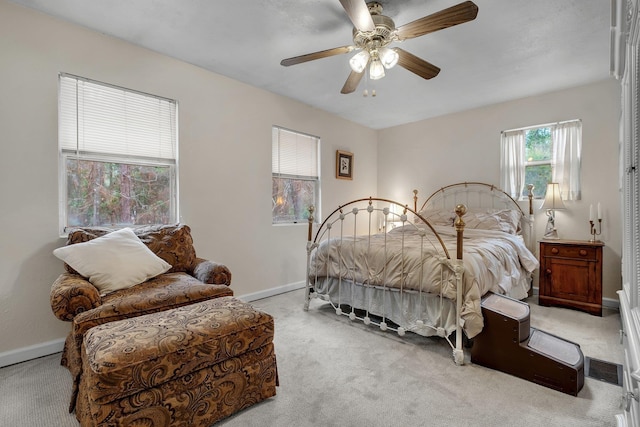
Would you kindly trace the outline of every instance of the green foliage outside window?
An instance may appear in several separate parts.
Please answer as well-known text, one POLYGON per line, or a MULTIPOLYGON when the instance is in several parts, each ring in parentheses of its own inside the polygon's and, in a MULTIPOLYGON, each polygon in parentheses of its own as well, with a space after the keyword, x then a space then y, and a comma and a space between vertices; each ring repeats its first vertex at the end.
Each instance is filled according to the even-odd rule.
MULTIPOLYGON (((534 197, 538 199, 544 198, 546 192, 547 184, 551 182, 552 176, 551 160, 552 158, 552 145, 551 128, 547 127, 540 127, 542 128, 531 129, 526 132, 525 141, 526 155, 525 178, 525 184, 534 184, 534 197)), ((528 197, 528 190, 525 188, 522 195, 528 197)))
POLYGON ((305 179, 281 177, 272 177, 272 215, 274 224, 283 223, 307 222, 309 217, 309 207, 315 204, 317 183, 317 179, 305 179))
POLYGON ((552 146, 551 129, 547 127, 532 129, 526 132, 526 142, 525 140, 527 162, 538 161, 550 161, 552 157, 552 146))
MULTIPOLYGON (((545 196, 547 185, 551 180, 551 166, 548 164, 546 165, 529 166, 525 167, 525 184, 534 184, 534 198, 541 199, 545 196)), ((523 192, 523 196, 528 197, 528 190, 526 187, 523 192)))
POLYGON ((130 164, 83 160, 68 158, 66 162, 67 180, 67 225, 71 227, 78 226, 127 226, 151 224, 166 224, 171 222, 171 166, 130 164))

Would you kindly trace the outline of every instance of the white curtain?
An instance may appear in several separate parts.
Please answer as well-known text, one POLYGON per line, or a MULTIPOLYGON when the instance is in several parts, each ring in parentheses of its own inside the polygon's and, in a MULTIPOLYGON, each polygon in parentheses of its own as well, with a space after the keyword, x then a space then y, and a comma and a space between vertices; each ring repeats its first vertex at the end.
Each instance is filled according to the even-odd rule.
POLYGON ((516 200, 520 198, 523 192, 525 183, 525 130, 516 130, 514 131, 506 131, 501 134, 501 170, 500 185, 503 190, 516 200))
POLYGON ((562 200, 581 200, 581 194, 580 172, 581 160, 581 135, 582 131, 580 120, 561 123, 552 128, 552 148, 553 146, 552 160, 553 166, 552 181, 559 183, 562 200))

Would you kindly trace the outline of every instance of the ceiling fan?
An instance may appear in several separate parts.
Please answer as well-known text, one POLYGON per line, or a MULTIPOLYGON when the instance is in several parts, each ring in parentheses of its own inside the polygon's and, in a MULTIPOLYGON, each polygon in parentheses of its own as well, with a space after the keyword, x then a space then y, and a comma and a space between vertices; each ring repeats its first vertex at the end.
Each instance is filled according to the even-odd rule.
POLYGON ((280 65, 289 66, 336 55, 349 53, 357 50, 361 51, 350 59, 351 72, 340 93, 346 94, 354 92, 368 68, 370 79, 375 80, 384 77, 385 71, 397 64, 425 79, 430 79, 438 75, 440 68, 398 47, 387 47, 393 42, 414 38, 473 20, 477 17, 478 7, 471 1, 466 1, 396 28, 392 19, 382 14, 382 5, 377 2, 366 3, 365 0, 339 0, 354 25, 353 34, 353 45, 339 47, 298 56, 282 60, 280 65))

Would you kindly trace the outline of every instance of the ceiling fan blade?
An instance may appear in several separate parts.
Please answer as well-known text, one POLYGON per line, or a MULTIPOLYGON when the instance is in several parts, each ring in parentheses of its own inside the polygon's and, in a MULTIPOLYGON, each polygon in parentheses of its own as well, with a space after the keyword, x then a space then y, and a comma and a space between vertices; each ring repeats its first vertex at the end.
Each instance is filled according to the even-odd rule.
POLYGON ((478 8, 472 1, 466 1, 457 5, 448 8, 401 26, 397 28, 397 35, 399 40, 404 40, 420 36, 460 24, 476 19, 478 8))
POLYGON ((298 64, 314 60, 332 56, 351 52, 356 49, 354 46, 345 46, 341 47, 325 50, 307 54, 281 60, 281 65, 285 66, 289 66, 298 64))
POLYGON ((393 48, 399 54, 398 65, 399 65, 408 70, 425 79, 430 79, 438 75, 440 71, 440 68, 400 48, 393 48))
POLYGON ((344 85, 341 91, 342 94, 348 94, 354 92, 357 88, 361 80, 365 73, 364 71, 360 73, 356 73, 355 71, 351 71, 351 72, 344 85))
POLYGON ((364 0, 339 0, 356 29, 363 31, 375 31, 375 26, 367 5, 364 0))

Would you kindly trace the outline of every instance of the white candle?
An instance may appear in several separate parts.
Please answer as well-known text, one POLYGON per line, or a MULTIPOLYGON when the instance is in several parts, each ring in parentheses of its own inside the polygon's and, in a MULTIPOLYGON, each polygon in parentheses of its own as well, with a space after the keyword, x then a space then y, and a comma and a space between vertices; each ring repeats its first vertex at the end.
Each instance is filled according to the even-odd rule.
POLYGON ((597 216, 598 220, 600 220, 602 219, 602 215, 601 206, 600 202, 598 202, 597 207, 597 216))
POLYGON ((589 221, 593 221, 594 219, 594 215, 593 206, 591 203, 589 213, 589 221))

